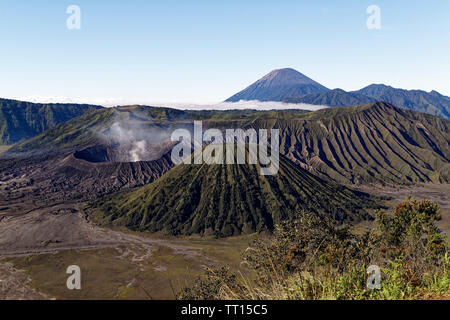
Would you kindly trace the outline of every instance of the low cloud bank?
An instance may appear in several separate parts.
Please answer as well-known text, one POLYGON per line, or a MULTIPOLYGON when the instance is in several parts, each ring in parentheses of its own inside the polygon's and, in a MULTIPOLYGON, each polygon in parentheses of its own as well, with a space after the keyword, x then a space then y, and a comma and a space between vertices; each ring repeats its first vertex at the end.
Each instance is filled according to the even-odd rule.
POLYGON ((164 107, 169 107, 178 109, 199 110, 218 110, 241 109, 248 109, 267 110, 278 109, 276 110, 289 109, 299 109, 313 111, 329 107, 322 105, 314 105, 301 103, 297 104, 290 103, 276 102, 268 101, 270 102, 263 102, 255 100, 247 101, 242 100, 238 102, 225 102, 209 104, 181 103, 154 103, 149 105, 164 107))
POLYGON ((133 105, 137 104, 142 105, 166 107, 179 109, 198 110, 216 110, 239 109, 255 109, 259 110, 286 109, 300 109, 313 111, 329 107, 322 105, 315 105, 300 103, 299 104, 278 102, 271 101, 267 102, 263 102, 255 100, 249 101, 242 100, 238 102, 201 103, 159 102, 137 101, 132 101, 120 98, 94 99, 77 99, 61 97, 29 96, 16 98, 17 100, 26 101, 37 103, 76 103, 101 105, 105 107, 110 107, 128 105, 133 105))

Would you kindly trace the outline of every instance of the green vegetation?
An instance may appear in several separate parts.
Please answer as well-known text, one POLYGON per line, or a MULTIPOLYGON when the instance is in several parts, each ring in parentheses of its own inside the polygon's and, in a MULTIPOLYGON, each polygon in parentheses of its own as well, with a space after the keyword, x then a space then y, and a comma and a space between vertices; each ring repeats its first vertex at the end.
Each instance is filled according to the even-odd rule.
POLYGON ((286 219, 293 218, 292 211, 307 210, 316 214, 328 216, 337 221, 358 221, 372 218, 363 208, 375 206, 374 201, 367 195, 320 179, 295 164, 283 156, 280 156, 280 167, 277 175, 267 176, 260 175, 259 165, 235 165, 217 164, 191 165, 181 164, 173 168, 153 183, 131 192, 112 195, 92 204, 93 208, 92 218, 100 224, 125 226, 133 230, 154 232, 163 231, 171 235, 188 235, 192 234, 213 235, 221 237, 272 230, 274 225, 286 219))
POLYGON ((329 220, 303 211, 298 219, 278 225, 272 237, 256 239, 243 254, 243 263, 252 272, 252 276, 238 274, 225 267, 211 268, 192 285, 184 288, 177 295, 179 299, 429 299, 450 298, 450 257, 448 240, 434 224, 439 219, 438 204, 426 200, 420 201, 408 199, 398 205, 391 216, 381 211, 377 212, 377 230, 368 231, 361 235, 355 234, 349 226, 337 226, 329 220), (367 269, 369 265, 378 265, 381 269, 380 289, 369 289, 367 285, 368 279, 367 269))
POLYGON ((450 121, 433 116, 397 108, 387 103, 378 103, 356 107, 336 108, 324 109, 299 116, 297 120, 273 120, 258 119, 252 124, 256 128, 279 128, 281 141, 280 152, 296 162, 318 174, 341 183, 362 184, 372 183, 381 184, 410 184, 420 182, 446 183, 450 181, 450 121))
POLYGON ((237 109, 219 110, 181 110, 163 107, 157 107, 134 105, 115 108, 119 112, 126 112, 130 114, 130 118, 134 118, 143 120, 162 121, 168 122, 188 120, 218 120, 243 120, 248 119, 252 120, 258 118, 269 118, 292 119, 309 112, 309 111, 300 109, 286 110, 255 110, 249 109, 241 110, 237 109))
POLYGON ((46 151, 55 151, 78 146, 86 145, 97 140, 98 138, 97 134, 106 127, 112 125, 114 118, 114 109, 108 109, 104 109, 88 111, 81 116, 50 129, 32 138, 17 144, 7 151, 11 154, 18 153, 30 153, 46 151))
POLYGON ((81 115, 87 111, 101 108, 100 106, 72 104, 38 104, 13 100, 0 99, 0 145, 5 144, 12 144, 35 136, 43 132, 48 129, 81 115))
POLYGON ((19 153, 27 153, 31 154, 44 151, 61 151, 65 149, 75 149, 95 143, 101 142, 102 133, 106 133, 113 123, 120 121, 128 124, 135 123, 144 129, 146 125, 149 129, 156 128, 169 133, 179 127, 192 126, 193 120, 203 120, 212 127, 239 127, 248 125, 257 118, 272 119, 294 119, 308 112, 303 110, 275 111, 239 110, 229 110, 225 111, 211 110, 196 111, 154 107, 136 105, 113 108, 103 108, 99 110, 93 110, 86 112, 81 116, 61 124, 31 138, 21 142, 11 148, 8 152, 12 155, 19 153))

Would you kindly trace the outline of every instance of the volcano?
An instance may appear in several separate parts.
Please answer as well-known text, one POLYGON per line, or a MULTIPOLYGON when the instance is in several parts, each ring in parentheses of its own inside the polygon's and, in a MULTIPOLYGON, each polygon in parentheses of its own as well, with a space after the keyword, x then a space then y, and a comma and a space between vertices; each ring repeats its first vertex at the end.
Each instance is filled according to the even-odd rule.
POLYGON ((274 70, 245 89, 227 99, 226 102, 237 102, 241 100, 275 101, 282 101, 288 98, 309 94, 318 94, 327 92, 329 89, 295 70, 290 68, 280 69, 274 70))
POLYGON ((371 198, 366 194, 354 191, 346 187, 323 180, 301 168, 285 157, 281 155, 279 172, 271 176, 260 175, 260 166, 248 164, 237 165, 227 164, 213 164, 193 165, 181 164, 173 168, 153 183, 130 192, 112 195, 95 203, 91 215, 96 222, 107 225, 125 226, 133 230, 154 232, 161 231, 171 235, 212 234, 221 237, 271 230, 278 223, 283 220, 294 218, 299 211, 303 210, 330 217, 338 222, 349 221, 359 221, 372 218, 363 209, 373 205, 371 198))

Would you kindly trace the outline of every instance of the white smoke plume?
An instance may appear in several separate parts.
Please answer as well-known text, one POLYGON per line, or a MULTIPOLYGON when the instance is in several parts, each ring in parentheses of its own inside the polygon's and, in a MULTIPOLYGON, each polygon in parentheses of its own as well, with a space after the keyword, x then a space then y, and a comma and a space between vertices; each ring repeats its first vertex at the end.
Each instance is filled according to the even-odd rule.
POLYGON ((114 123, 101 134, 101 138, 111 146, 112 153, 110 157, 112 161, 128 162, 147 161, 157 159, 170 148, 170 132, 161 127, 152 125, 151 121, 141 122, 123 118, 118 115, 114 123))
POLYGON ((140 161, 141 159, 145 159, 146 151, 147 150, 146 145, 146 141, 142 140, 140 141, 135 142, 132 144, 132 148, 130 151, 131 161, 134 162, 140 161))

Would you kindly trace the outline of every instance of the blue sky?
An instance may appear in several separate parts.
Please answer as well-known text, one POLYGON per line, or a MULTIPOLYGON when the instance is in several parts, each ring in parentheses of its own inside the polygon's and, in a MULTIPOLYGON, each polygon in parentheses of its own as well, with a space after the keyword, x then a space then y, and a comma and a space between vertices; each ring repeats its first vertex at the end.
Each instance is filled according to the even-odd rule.
POLYGON ((435 90, 450 96, 450 1, 435 0, 427 1, 402 0, 394 1, 365 0, 329 1, 255 1, 235 0, 219 1, 79 0, 0 0, 0 97, 52 97, 86 101, 119 100, 124 102, 188 102, 205 103, 222 101, 273 69, 284 67, 292 67, 328 87, 355 90, 372 83, 383 83, 407 89, 435 90), (366 27, 367 7, 373 4, 381 8, 381 30, 370 30, 366 27), (72 4, 81 7, 81 30, 67 30, 67 7, 72 4))

